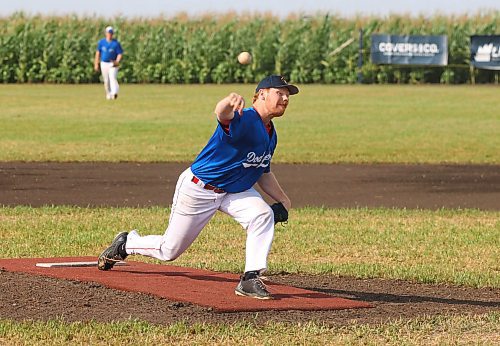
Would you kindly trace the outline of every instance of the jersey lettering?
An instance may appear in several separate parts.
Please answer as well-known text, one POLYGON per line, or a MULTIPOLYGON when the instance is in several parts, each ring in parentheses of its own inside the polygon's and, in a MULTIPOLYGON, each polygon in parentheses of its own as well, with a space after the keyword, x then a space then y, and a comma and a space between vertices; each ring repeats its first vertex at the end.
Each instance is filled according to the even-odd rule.
POLYGON ((255 167, 268 167, 270 163, 272 156, 271 154, 267 154, 259 156, 254 152, 249 152, 251 153, 248 153, 246 162, 243 162, 242 164, 244 168, 255 167))

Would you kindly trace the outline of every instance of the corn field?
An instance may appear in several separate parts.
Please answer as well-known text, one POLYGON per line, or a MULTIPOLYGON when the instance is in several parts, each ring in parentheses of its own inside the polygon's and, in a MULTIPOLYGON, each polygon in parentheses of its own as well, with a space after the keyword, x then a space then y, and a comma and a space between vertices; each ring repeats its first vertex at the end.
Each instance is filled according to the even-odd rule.
POLYGON ((360 73, 364 83, 437 83, 454 84, 470 82, 473 76, 478 83, 498 82, 498 75, 492 71, 478 70, 471 72, 469 68, 469 36, 475 34, 500 34, 500 11, 488 14, 453 16, 415 17, 396 15, 385 17, 365 17, 343 18, 337 16, 319 15, 311 17, 290 16, 283 20, 268 15, 236 16, 232 14, 191 18, 182 17, 145 19, 119 17, 111 19, 70 16, 56 17, 28 16, 20 12, 0 19, 0 81, 4 83, 91 83, 99 81, 99 75, 93 71, 93 60, 98 39, 102 38, 104 26, 111 25, 116 29, 115 37, 120 41, 125 53, 119 75, 120 82, 129 83, 211 83, 256 82, 266 75, 277 73, 296 83, 355 83, 360 73), (369 58, 370 37, 372 33, 424 35, 447 35, 449 47, 449 67, 401 67, 371 64, 369 58), (236 57, 240 51, 249 51, 253 56, 253 62, 246 66, 238 64, 236 57), (363 67, 358 69, 359 46, 359 29, 363 29, 363 67), (335 49, 352 38, 354 42, 336 54, 335 49))

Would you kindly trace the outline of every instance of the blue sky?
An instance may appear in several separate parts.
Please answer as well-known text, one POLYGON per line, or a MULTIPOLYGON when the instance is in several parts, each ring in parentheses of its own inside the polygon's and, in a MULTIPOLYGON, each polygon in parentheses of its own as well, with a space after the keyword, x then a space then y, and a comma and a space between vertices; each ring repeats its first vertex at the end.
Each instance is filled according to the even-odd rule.
POLYGON ((109 17, 120 15, 128 17, 138 16, 143 17, 155 16, 162 14, 168 17, 180 12, 186 12, 191 15, 197 15, 208 12, 223 12, 234 11, 238 13, 245 12, 270 12, 283 18, 291 12, 300 12, 306 14, 313 14, 319 12, 326 12, 349 16, 360 14, 375 14, 383 16, 393 13, 406 13, 416 15, 420 14, 429 15, 436 13, 449 14, 458 14, 484 12, 491 10, 500 11, 500 0, 380 0, 376 1, 362 0, 293 0, 283 1, 272 0, 268 1, 252 0, 248 1, 226 0, 179 0, 175 1, 147 0, 134 0, 106 1, 90 0, 80 1, 46 0, 0 0, 0 15, 4 16, 21 10, 29 14, 62 14, 74 13, 80 15, 95 15, 109 17))

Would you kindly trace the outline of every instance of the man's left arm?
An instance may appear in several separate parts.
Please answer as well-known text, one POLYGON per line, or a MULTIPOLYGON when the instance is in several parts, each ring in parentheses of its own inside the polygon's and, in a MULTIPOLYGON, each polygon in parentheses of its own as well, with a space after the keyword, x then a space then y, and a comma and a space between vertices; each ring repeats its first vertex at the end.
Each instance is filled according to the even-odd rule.
POLYGON ((281 202, 288 211, 291 207, 291 202, 289 198, 283 190, 279 184, 275 176, 272 172, 268 172, 263 174, 257 182, 260 187, 263 191, 277 202, 281 202))
POLYGON ((113 61, 113 65, 116 67, 119 66, 120 62, 122 59, 122 54, 118 54, 116 60, 113 61))
POLYGON ((118 67, 123 57, 123 50, 120 43, 118 41, 117 50, 117 56, 115 60, 113 61, 113 65, 118 67))

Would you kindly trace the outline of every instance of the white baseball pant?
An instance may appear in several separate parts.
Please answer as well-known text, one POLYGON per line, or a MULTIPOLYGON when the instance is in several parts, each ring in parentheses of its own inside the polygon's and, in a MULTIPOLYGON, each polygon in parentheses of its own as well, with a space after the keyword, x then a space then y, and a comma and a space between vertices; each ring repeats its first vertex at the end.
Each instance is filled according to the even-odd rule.
POLYGON ((126 244, 126 250, 128 254, 138 254, 156 258, 165 261, 173 261, 179 256, 190 246, 213 216, 219 210, 231 216, 240 223, 247 233, 246 244, 246 256, 245 271, 257 271, 264 272, 267 268, 267 257, 271 248, 274 234, 274 219, 272 210, 262 197, 254 188, 238 193, 216 193, 210 190, 204 189, 201 181, 196 184, 192 182, 193 174, 189 168, 179 176, 174 195, 170 218, 168 227, 164 235, 158 235, 140 236, 136 230, 129 233, 126 244))
POLYGON ((106 99, 114 99, 118 93, 119 89, 119 85, 117 79, 118 67, 114 66, 112 62, 105 62, 101 61, 100 64, 101 72, 103 79, 104 83, 104 87, 106 94, 106 99))

